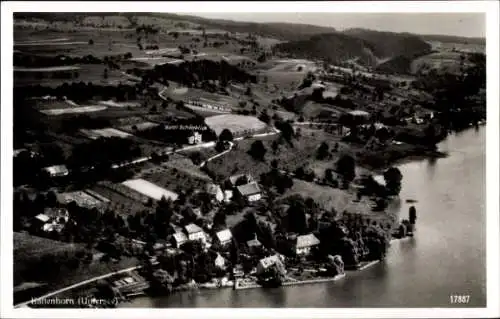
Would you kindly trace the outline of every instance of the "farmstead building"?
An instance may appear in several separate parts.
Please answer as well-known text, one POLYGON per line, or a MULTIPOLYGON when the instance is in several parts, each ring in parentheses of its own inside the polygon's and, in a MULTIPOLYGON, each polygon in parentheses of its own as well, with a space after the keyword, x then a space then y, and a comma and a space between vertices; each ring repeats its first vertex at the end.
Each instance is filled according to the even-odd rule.
POLYGON ((45 172, 51 177, 61 177, 66 176, 70 173, 65 165, 56 165, 54 166, 46 167, 42 169, 45 172))
POLYGON ((315 247, 315 246, 319 245, 320 241, 312 234, 307 234, 309 235, 302 235, 297 237, 297 243, 296 241, 295 251, 297 255, 306 255, 310 253, 311 248, 315 247))
POLYGON ((230 244, 232 239, 232 234, 230 230, 229 229, 225 229, 216 233, 216 241, 222 246, 226 246, 230 244))
POLYGON ((198 240, 202 242, 204 245, 206 242, 206 236, 203 230, 198 226, 192 223, 186 226, 185 227, 185 231, 187 234, 188 240, 198 240))
POLYGON ((270 268, 270 267, 275 266, 280 270, 280 272, 286 273, 286 270, 283 263, 284 261, 284 257, 278 254, 261 259, 259 262, 257 266, 257 274, 259 274, 263 273, 270 268))
POLYGON ((237 191, 250 202, 259 201, 262 197, 261 191, 257 183, 256 182, 252 182, 245 185, 237 186, 237 191))
POLYGON ((183 233, 181 232, 177 232, 173 234, 172 239, 172 243, 174 247, 178 248, 188 240, 187 236, 183 233))

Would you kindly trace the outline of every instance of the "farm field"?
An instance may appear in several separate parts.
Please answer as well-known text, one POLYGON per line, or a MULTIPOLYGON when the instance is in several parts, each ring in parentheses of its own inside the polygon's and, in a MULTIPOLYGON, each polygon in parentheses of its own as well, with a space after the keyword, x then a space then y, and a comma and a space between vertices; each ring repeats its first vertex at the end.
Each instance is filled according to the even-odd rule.
POLYGON ((47 115, 57 115, 68 114, 81 113, 96 112, 105 110, 108 108, 105 106, 81 106, 83 107, 66 108, 50 109, 40 110, 41 113, 43 113, 47 115))
POLYGON ((122 183, 124 185, 138 192, 159 201, 163 197, 169 198, 173 200, 176 200, 178 196, 177 194, 152 183, 146 180, 140 179, 132 179, 134 180, 129 180, 122 183))
POLYGON ((186 166, 182 167, 174 164, 169 164, 173 166, 164 165, 151 168, 147 170, 143 170, 140 175, 143 179, 162 187, 177 193, 190 190, 203 188, 211 179, 203 173, 196 167, 192 167, 190 168, 186 166))
POLYGON ((23 233, 14 232, 13 236, 14 260, 18 260, 22 261, 28 259, 33 256, 42 256, 48 254, 62 254, 67 251, 70 252, 74 252, 80 249, 83 249, 82 245, 71 243, 66 243, 23 233))
POLYGON ((114 190, 106 186, 106 184, 99 184, 92 187, 92 191, 108 199, 107 208, 108 208, 123 216, 135 215, 135 213, 144 211, 148 208, 141 202, 126 196, 124 194, 114 190))
POLYGON ((112 137, 127 138, 132 136, 133 135, 120 130, 112 128, 105 128, 103 129, 97 129, 91 130, 81 129, 80 131, 86 136, 90 139, 95 139, 93 140, 103 137, 112 137))
MULTIPOLYGON (((201 180, 206 182, 210 182, 211 178, 207 174, 200 170, 200 168, 196 165, 188 158, 179 156, 181 154, 171 154, 169 161, 162 163, 162 166, 167 168, 174 169, 174 168, 178 170, 189 175, 193 178, 201 180)), ((211 148, 207 148, 207 150, 211 150, 217 154, 217 152, 211 148)), ((194 151, 186 151, 186 153, 192 152, 194 151)))
POLYGON ((132 133, 135 131, 141 131, 145 130, 158 126, 159 124, 152 122, 144 121, 146 122, 141 122, 129 125, 127 125, 119 127, 120 130, 125 132, 132 133))
POLYGON ((281 197, 284 198, 295 194, 299 194, 305 198, 310 197, 324 209, 328 211, 334 210, 338 213, 342 213, 346 211, 353 213, 379 214, 371 211, 372 203, 368 198, 363 197, 360 202, 355 202, 356 194, 348 191, 330 187, 317 185, 317 184, 295 179, 294 180, 294 185, 281 197))
POLYGON ((67 204, 74 201, 78 206, 85 207, 90 207, 88 208, 96 207, 102 204, 102 201, 98 199, 83 191, 74 191, 76 192, 61 193, 57 194, 58 199, 63 203, 67 204))
POLYGON ((264 138, 254 138, 236 142, 235 146, 231 152, 215 159, 206 164, 206 167, 211 171, 225 179, 235 174, 241 174, 248 173, 257 178, 261 174, 270 171, 270 163, 272 156, 269 146, 275 138, 274 136, 269 136, 264 138), (258 161, 253 159, 247 152, 250 148, 250 145, 257 140, 262 140, 268 150, 266 157, 266 161, 258 161))
MULTIPOLYGON (((14 285, 19 284, 27 279, 31 282, 32 278, 26 278, 26 273, 36 273, 44 257, 49 256, 64 258, 70 256, 75 256, 77 252, 85 252, 86 250, 82 244, 67 243, 30 235, 23 233, 13 232, 14 242, 14 285)), ((123 269, 138 265, 138 261, 136 258, 123 256, 117 263, 109 263, 98 260, 93 261, 89 264, 81 264, 77 267, 72 269, 65 266, 59 266, 58 276, 47 275, 39 271, 37 276, 41 281, 50 280, 50 284, 46 287, 52 291, 98 276, 121 269, 123 269)))
POLYGON ((55 87, 59 86, 65 83, 80 82, 82 81, 87 83, 89 82, 100 85, 129 84, 136 83, 131 81, 131 79, 123 74, 120 70, 114 70, 108 69, 105 65, 91 64, 78 64, 78 65, 37 68, 14 67, 14 80, 16 85, 35 85, 39 84, 44 86, 55 87), (57 72, 72 72, 72 78, 61 77, 57 76, 57 72), (107 69, 107 76, 104 78, 105 69, 107 69))
POLYGON ((209 117, 205 119, 205 123, 219 135, 223 129, 228 129, 234 134, 245 134, 251 132, 255 132, 263 130, 267 128, 267 125, 263 122, 252 116, 239 115, 233 114, 229 114, 227 115, 221 115, 209 117))
MULTIPOLYGON (((339 139, 331 134, 318 130, 314 130, 306 128, 301 128, 301 137, 293 140, 293 147, 284 141, 280 142, 278 148, 275 153, 272 148, 273 141, 280 141, 279 135, 269 136, 260 138, 248 139, 236 142, 236 145, 231 152, 227 154, 215 159, 207 164, 207 168, 224 177, 228 177, 238 172, 247 172, 257 177, 261 174, 269 171, 271 161, 275 159, 278 161, 278 168, 292 172, 300 166, 307 166, 315 162, 316 151, 322 141, 339 139), (262 140, 267 151, 265 155, 265 161, 256 161, 247 153, 252 143, 257 140, 262 140)), ((331 157, 332 164, 337 158, 331 157)), ((331 143, 330 147, 335 143, 331 143)))
POLYGON ((104 105, 112 107, 139 107, 140 105, 140 103, 136 102, 116 102, 111 100, 109 101, 100 101, 97 103, 104 105))
POLYGON ((56 66, 54 67, 48 67, 34 68, 18 67, 14 67, 14 72, 24 72, 28 73, 33 72, 33 73, 42 72, 52 72, 67 71, 71 71, 80 70, 81 68, 77 66, 56 66))

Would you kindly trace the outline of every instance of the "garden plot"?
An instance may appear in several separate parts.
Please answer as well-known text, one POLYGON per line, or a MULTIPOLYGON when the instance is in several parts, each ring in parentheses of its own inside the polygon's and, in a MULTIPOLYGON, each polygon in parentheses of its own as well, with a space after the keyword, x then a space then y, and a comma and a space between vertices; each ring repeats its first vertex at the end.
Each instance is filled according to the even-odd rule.
POLYGON ((83 44, 88 45, 88 42, 79 41, 75 41, 73 42, 43 42, 23 43, 16 43, 13 45, 18 46, 64 46, 75 45, 79 45, 83 44))
POLYGON ((76 192, 61 193, 57 194, 58 200, 63 203, 67 204, 74 201, 78 206, 91 208, 94 207, 101 205, 102 201, 101 201, 94 197, 83 191, 74 191, 76 192))
POLYGON ((180 59, 175 59, 163 57, 136 57, 138 58, 134 58, 130 59, 131 61, 140 62, 155 66, 155 65, 159 65, 169 63, 175 64, 184 62, 184 60, 180 59))
POLYGON ((282 60, 272 61, 278 64, 269 71, 278 72, 292 72, 290 71, 298 72, 302 72, 304 73, 309 72, 313 72, 317 69, 314 62, 312 61, 301 59, 286 59, 282 60))
POLYGON ((110 100, 108 101, 100 101, 99 104, 112 107, 139 107, 140 105, 139 103, 135 102, 117 102, 110 100))
POLYGON ((123 126, 119 128, 121 131, 130 132, 138 131, 142 131, 155 127, 159 125, 158 123, 150 122, 140 122, 142 123, 138 123, 130 125, 123 126))
POLYGON ((156 200, 160 200, 163 197, 169 198, 175 201, 177 199, 178 195, 175 193, 158 186, 148 181, 141 179, 135 179, 131 180, 128 180, 122 183, 124 185, 138 192, 156 200))
POLYGON ((133 135, 120 130, 112 128, 106 128, 104 129, 97 129, 91 130, 83 129, 79 130, 87 137, 94 140, 102 137, 107 138, 112 137, 127 138, 132 136, 133 135))
POLYGON ((256 132, 268 128, 266 124, 255 117, 250 116, 231 114, 226 115, 221 115, 209 117, 205 120, 206 124, 212 129, 219 135, 224 129, 228 129, 235 134, 245 134, 245 132, 256 132))
POLYGON ((19 67, 14 67, 14 72, 53 72, 70 71, 74 71, 79 70, 82 68, 75 66, 54 66, 52 67, 31 68, 19 67))
POLYGON ((33 40, 21 41, 17 41, 14 43, 19 44, 24 44, 43 43, 51 43, 56 42, 67 41, 72 40, 69 38, 55 38, 51 39, 47 39, 33 40))
POLYGON ((171 54, 180 53, 180 52, 179 48, 163 48, 161 49, 155 50, 151 50, 145 51, 145 54, 150 55, 156 55, 171 54))
POLYGON ((81 106, 83 107, 68 108, 48 109, 44 110, 40 110, 40 112, 45 114, 48 115, 60 115, 65 114, 80 113, 95 112, 105 110, 108 108, 105 106, 81 106))

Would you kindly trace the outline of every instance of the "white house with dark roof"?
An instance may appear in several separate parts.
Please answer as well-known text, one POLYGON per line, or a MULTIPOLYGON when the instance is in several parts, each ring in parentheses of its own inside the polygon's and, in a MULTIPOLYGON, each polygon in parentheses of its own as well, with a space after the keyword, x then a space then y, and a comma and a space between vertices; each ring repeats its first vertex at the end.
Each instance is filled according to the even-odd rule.
POLYGON ((258 201, 262 198, 262 194, 260 189, 257 183, 256 182, 252 182, 245 185, 237 186, 237 191, 250 202, 258 201))
POLYGON ((204 244, 205 244, 207 239, 205 233, 202 228, 201 228, 195 224, 192 223, 188 225, 184 228, 188 238, 188 240, 199 240, 204 244))
POLYGON ((305 255, 310 253, 311 248, 315 247, 315 246, 319 245, 320 242, 318 238, 317 238, 312 234, 309 234, 305 235, 301 235, 297 237, 295 248, 297 256, 298 255, 305 255))
POLYGON ((225 229, 216 233, 216 240, 221 246, 225 246, 231 243, 232 238, 232 234, 230 230, 229 229, 225 229))

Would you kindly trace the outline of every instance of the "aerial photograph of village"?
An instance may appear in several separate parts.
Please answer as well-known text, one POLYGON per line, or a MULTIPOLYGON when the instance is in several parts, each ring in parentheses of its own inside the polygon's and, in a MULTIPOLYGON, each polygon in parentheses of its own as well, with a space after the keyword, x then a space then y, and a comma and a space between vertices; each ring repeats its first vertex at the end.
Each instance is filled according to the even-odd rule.
MULTIPOLYGON (((372 18, 353 18, 353 25, 327 26, 319 21, 333 20, 344 14, 310 13, 308 21, 291 22, 278 14, 263 14, 258 22, 233 15, 211 17, 196 13, 70 12, 14 12, 13 91, 13 299, 15 308, 350 307, 486 307, 485 171, 486 137, 486 59, 485 16, 478 13, 412 15, 424 25, 459 22, 470 34, 437 25, 432 35, 396 25, 391 29, 363 25, 372 18)), ((379 19, 390 23, 392 15, 379 19)))

